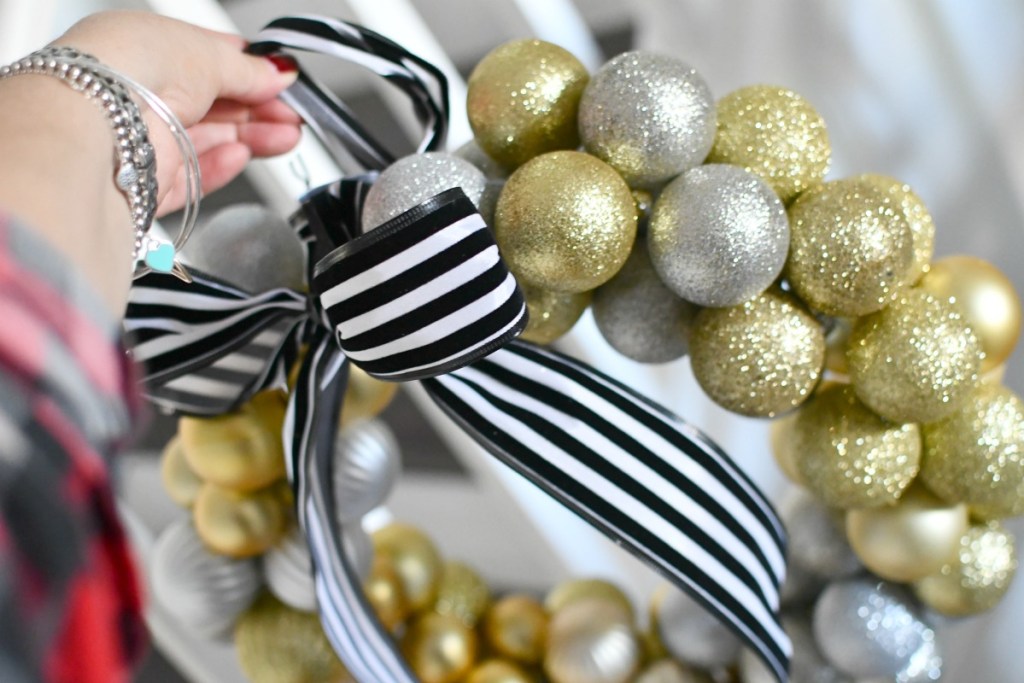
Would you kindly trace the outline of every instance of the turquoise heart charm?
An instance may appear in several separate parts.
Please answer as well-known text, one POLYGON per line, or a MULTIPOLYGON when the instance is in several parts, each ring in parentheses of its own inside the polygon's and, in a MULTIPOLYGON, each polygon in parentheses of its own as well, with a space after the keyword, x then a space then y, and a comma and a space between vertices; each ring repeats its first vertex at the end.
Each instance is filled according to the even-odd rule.
POLYGON ((160 243, 159 245, 150 248, 147 252, 144 260, 146 265, 155 271, 167 273, 171 272, 174 266, 175 251, 174 246, 168 243, 160 243))

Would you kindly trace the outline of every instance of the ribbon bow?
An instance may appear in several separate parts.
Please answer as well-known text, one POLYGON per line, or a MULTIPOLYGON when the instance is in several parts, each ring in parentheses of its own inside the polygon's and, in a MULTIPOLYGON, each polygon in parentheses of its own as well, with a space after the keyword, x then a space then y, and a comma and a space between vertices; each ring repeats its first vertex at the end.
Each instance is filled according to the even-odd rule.
MULTIPOLYGON (((230 411, 264 388, 282 384, 302 345, 307 346, 286 416, 283 439, 300 520, 311 550, 321 620, 333 646, 352 675, 362 683, 417 681, 374 614, 344 553, 333 497, 332 447, 350 362, 382 380, 419 381, 442 410, 489 452, 637 556, 704 605, 757 652, 781 681, 786 679, 791 645, 778 622, 779 587, 784 575, 784 531, 768 501, 728 456, 693 426, 619 382, 570 357, 514 339, 526 324, 525 301, 477 210, 459 189, 447 190, 368 233, 359 235, 358 210, 372 174, 336 182, 307 194, 295 224, 311 255, 311 294, 279 289, 252 295, 198 272, 190 284, 156 272, 135 281, 125 322, 129 346, 144 366, 144 388, 153 401, 181 412, 208 415, 230 411)), ((435 92, 444 93, 443 75, 389 41, 366 29, 332 19, 293 16, 271 23, 251 48, 260 53, 288 47, 332 53, 368 66, 409 92, 428 131, 421 150, 435 149, 442 143, 446 112, 423 79, 435 79, 435 92)), ((346 147, 380 152, 364 157, 364 164, 380 169, 390 157, 365 132, 339 120, 339 104, 303 73, 289 97, 318 131, 331 130, 346 147)))

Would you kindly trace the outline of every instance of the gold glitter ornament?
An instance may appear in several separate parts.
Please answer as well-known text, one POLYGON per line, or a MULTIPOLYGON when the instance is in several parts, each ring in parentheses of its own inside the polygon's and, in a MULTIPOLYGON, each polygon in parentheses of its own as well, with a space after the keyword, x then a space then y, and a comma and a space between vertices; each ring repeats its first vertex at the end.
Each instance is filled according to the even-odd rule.
POLYGON ((956 559, 942 567, 940 571, 915 583, 914 590, 917 597, 930 608, 945 615, 958 617, 976 614, 992 608, 1000 601, 1012 582, 1017 566, 1014 538, 1010 532, 997 522, 971 527, 961 539, 956 559))
POLYGON ((405 595, 401 577, 388 558, 375 557, 368 577, 364 586, 364 591, 377 616, 388 631, 395 632, 408 616, 409 608, 405 595))
POLYGON ((929 292, 939 299, 955 298, 965 318, 979 338, 986 356, 981 365, 981 372, 987 372, 1004 363, 1010 356, 1021 334, 1022 319, 1021 302, 1012 282, 1000 270, 990 263, 972 256, 959 255, 944 258, 934 263, 929 271, 920 281, 920 288, 929 292))
POLYGON ((184 416, 179 420, 179 432, 184 456, 192 470, 202 479, 224 488, 240 491, 253 491, 260 489, 285 476, 285 463, 281 436, 286 404, 284 392, 273 390, 258 393, 236 412, 214 417, 200 417, 184 416))
POLYGON ((387 407, 393 399, 398 389, 398 383, 381 381, 371 376, 354 364, 349 364, 350 370, 340 417, 340 423, 342 428, 360 420, 375 417, 387 407))
POLYGON ((320 624, 319 618, 315 614, 298 611, 288 607, 269 594, 264 594, 239 620, 235 629, 235 646, 242 670, 252 683, 342 683, 350 679, 348 673, 337 657, 320 624))
POLYGON ((707 162, 738 165, 764 178, 784 203, 789 203, 803 191, 823 181, 830 164, 831 149, 824 120, 807 100, 791 90, 769 85, 751 85, 727 94, 717 102, 717 134, 707 162))
POLYGON ((478 642, 476 633, 454 616, 427 612, 415 619, 410 625, 401 642, 401 649, 409 664, 422 683, 455 683, 462 680, 472 668, 477 656, 478 642))
POLYGON ((510 662, 498 659, 490 659, 476 666, 468 676, 465 683, 533 683, 533 679, 518 666, 510 662))
POLYGON ((168 495, 174 502, 183 507, 188 508, 192 506, 203 484, 202 479, 198 477, 189 465, 184 456, 180 437, 174 436, 164 448, 161 460, 161 478, 164 488, 168 495))
POLYGON ((889 307, 857 321, 850 335, 847 352, 851 381, 861 402, 890 421, 926 423, 941 419, 956 409, 967 397, 977 382, 982 354, 980 342, 958 308, 946 301, 941 301, 922 290, 910 289, 889 307))
POLYGON ((859 178, 875 183, 892 197, 903 213, 911 230, 913 256, 911 264, 905 276, 905 284, 914 286, 929 269, 934 250, 935 228, 933 219, 920 197, 906 184, 893 178, 879 174, 863 174, 859 178))
POLYGON ((390 563, 401 579, 405 597, 411 611, 418 612, 433 606, 436 600, 442 570, 441 559, 432 541, 420 530, 405 524, 393 523, 376 531, 372 536, 375 556, 385 559, 390 563))
POLYGON ((858 399, 849 385, 835 384, 818 391, 798 412, 794 426, 792 447, 801 480, 823 502, 830 507, 843 509, 895 504, 918 474, 921 454, 920 428, 914 424, 897 424, 886 421, 867 409, 858 399))
POLYGON ((690 354, 696 379, 711 399, 726 409, 744 415, 769 417, 792 410, 807 399, 821 378, 825 351, 824 335, 820 324, 794 296, 773 288, 743 304, 726 308, 704 309, 695 317, 690 340, 690 354))
POLYGON ((434 608, 437 613, 455 616, 472 629, 487 610, 491 600, 490 589, 477 572, 463 563, 450 561, 444 564, 439 584, 438 595, 434 608))
POLYGON ((641 648, 631 622, 624 621, 619 607, 605 600, 587 599, 568 605, 553 615, 549 627, 543 664, 544 670, 553 683, 627 683, 640 667, 641 648))
POLYGON ((967 503, 974 513, 986 519, 1013 516, 1024 513, 1024 402, 1009 389, 995 384, 980 384, 961 407, 943 420, 922 426, 924 448, 921 475, 922 481, 934 492, 946 501, 967 503))
POLYGON ((586 292, 606 282, 620 269, 630 253, 637 231, 637 209, 628 186, 610 166, 589 155, 572 151, 546 153, 521 166, 508 180, 499 198, 495 216, 495 238, 510 269, 521 281, 542 289, 572 293, 586 292))
POLYGON ((589 79, 586 68, 571 53, 556 45, 535 38, 505 43, 488 53, 475 67, 468 80, 467 113, 477 143, 486 154, 503 165, 513 168, 545 152, 579 147, 577 111, 582 93, 589 79))
POLYGON ((543 654, 548 625, 548 615, 538 601, 526 595, 508 595, 495 602, 486 613, 482 625, 482 632, 489 645, 500 655, 526 664, 535 664, 540 661, 543 654))
POLYGON ((281 540, 287 532, 292 520, 291 508, 286 505, 279 486, 273 486, 253 492, 239 492, 221 488, 211 483, 206 483, 198 494, 193 509, 194 521, 197 533, 208 548, 213 552, 235 558, 250 557, 264 553, 281 540))
POLYGON ((631 624, 634 620, 633 605, 624 592, 616 585, 606 580, 594 578, 578 578, 564 581, 552 588, 545 597, 544 607, 550 615, 578 601, 590 599, 604 600, 616 605, 623 611, 624 619, 631 624))
POLYGON ((882 578, 900 582, 915 581, 940 570, 942 566, 954 559, 962 537, 968 528, 967 506, 944 502, 921 486, 913 486, 901 499, 897 505, 889 507, 853 509, 847 512, 845 524, 847 537, 854 551, 865 567, 882 578))
POLYGON ((909 224, 898 202, 886 191, 874 182, 859 177, 825 182, 806 191, 797 198, 789 209, 791 237, 789 257, 784 274, 797 294, 814 309, 835 316, 857 317, 882 309, 897 297, 913 258, 913 239, 909 224))
POLYGON ((559 292, 542 289, 522 282, 521 287, 525 297, 529 316, 527 327, 520 336, 523 340, 542 345, 549 344, 569 332, 592 301, 592 292, 571 293, 559 292))

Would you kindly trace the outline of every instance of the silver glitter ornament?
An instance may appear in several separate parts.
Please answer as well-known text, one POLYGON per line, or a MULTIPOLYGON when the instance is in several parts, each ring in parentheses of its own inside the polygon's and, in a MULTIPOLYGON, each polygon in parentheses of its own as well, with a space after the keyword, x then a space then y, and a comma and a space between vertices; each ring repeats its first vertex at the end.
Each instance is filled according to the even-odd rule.
POLYGON ((162 532, 154 547, 150 568, 152 592, 158 602, 188 630, 205 637, 218 638, 230 637, 235 621, 254 601, 262 586, 258 563, 253 559, 234 559, 212 553, 206 548, 197 534, 190 519, 186 518, 174 522, 162 532))
POLYGON ((708 669, 731 665, 739 654, 741 644, 737 636, 699 604, 683 592, 673 587, 667 587, 657 607, 657 631, 662 643, 673 657, 699 668, 708 669))
POLYGON ((609 61, 592 77, 581 98, 578 115, 580 135, 585 149, 615 168, 631 187, 652 188, 703 162, 713 143, 716 131, 715 104, 708 86, 692 66, 673 57, 642 52, 626 52, 609 61))
MULTIPOLYGON (((793 653, 790 664, 789 683, 853 683, 853 679, 838 671, 823 658, 815 643, 810 623, 803 615, 783 615, 781 622, 793 645, 793 653)), ((744 648, 739 656, 739 667, 740 677, 743 683, 776 683, 776 678, 754 651, 744 648)))
POLYGON ((647 239, 653 266, 666 285, 682 298, 702 306, 723 307, 739 304, 759 294, 772 284, 781 272, 787 258, 790 236, 788 219, 783 205, 765 181, 739 167, 710 163, 688 171, 667 186, 656 201, 648 228, 647 239))
POLYGON ((486 179, 483 173, 469 161, 451 154, 435 152, 410 155, 396 161, 383 171, 367 193, 362 213, 362 231, 367 232, 438 194, 453 187, 460 187, 475 205, 479 205, 486 185, 486 179))
POLYGON ((276 213, 258 204, 248 203, 232 205, 219 211, 195 230, 182 252, 183 261, 197 270, 213 275, 250 293, 257 293, 280 287, 302 290, 305 282, 305 258, 302 245, 288 223, 276 213))
POLYGON ((780 505, 780 514, 789 536, 788 551, 789 566, 797 566, 817 576, 832 579, 850 576, 861 570, 861 564, 847 541, 841 517, 804 490, 794 487, 780 505))
POLYGON ((352 424, 339 432, 335 441, 334 481, 336 505, 339 522, 345 524, 357 521, 384 501, 393 487, 401 467, 399 446, 393 433, 385 423, 379 420, 367 420, 352 424))
MULTIPOLYGON (((268 589, 282 602, 299 611, 315 612, 317 605, 311 554, 305 537, 297 525, 282 541, 263 556, 263 573, 268 589)), ((358 576, 364 581, 368 578, 373 558, 372 539, 357 521, 343 527, 343 547, 358 576)))
POLYGON ((941 679, 943 668, 943 661, 938 643, 933 631, 929 629, 921 648, 912 655, 908 664, 893 677, 887 677, 857 680, 857 683, 932 683, 941 679))
POLYGON ((922 622, 907 593, 894 585, 873 578, 863 577, 834 582, 823 592, 815 607, 813 619, 813 632, 819 648, 829 662, 846 674, 857 678, 890 677, 907 667, 912 657, 934 633, 922 622))
POLYGON ((592 308, 597 327, 607 342, 624 356, 640 362, 663 363, 677 359, 687 353, 690 326, 699 308, 682 299, 664 285, 652 267, 646 245, 642 240, 637 240, 625 264, 611 280, 597 289, 594 294, 592 308))

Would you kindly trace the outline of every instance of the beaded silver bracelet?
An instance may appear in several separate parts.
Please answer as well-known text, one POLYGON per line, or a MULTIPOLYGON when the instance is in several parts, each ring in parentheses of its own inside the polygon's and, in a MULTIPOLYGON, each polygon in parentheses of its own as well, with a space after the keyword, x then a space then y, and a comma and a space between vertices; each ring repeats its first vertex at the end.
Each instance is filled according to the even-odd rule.
POLYGON ((70 47, 49 46, 9 65, 0 67, 0 79, 22 74, 40 74, 54 76, 99 105, 115 133, 115 185, 127 198, 134 227, 133 261, 137 277, 151 270, 170 272, 185 280, 191 279, 175 257, 191 233, 198 210, 200 190, 199 168, 196 153, 184 127, 170 109, 152 92, 126 76, 102 64, 92 56, 70 47), (129 92, 137 94, 171 130, 185 165, 185 208, 182 225, 173 243, 164 242, 149 235, 157 206, 158 187, 157 183, 155 151, 148 138, 148 130, 139 108, 129 92))

